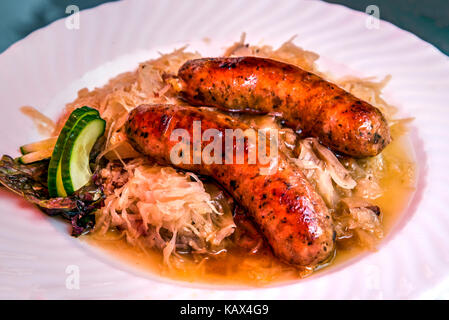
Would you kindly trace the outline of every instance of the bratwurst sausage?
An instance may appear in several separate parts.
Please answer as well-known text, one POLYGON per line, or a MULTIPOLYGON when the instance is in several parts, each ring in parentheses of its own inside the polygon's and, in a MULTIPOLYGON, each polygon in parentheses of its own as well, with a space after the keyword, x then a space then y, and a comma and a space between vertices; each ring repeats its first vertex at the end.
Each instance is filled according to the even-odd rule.
POLYGON ((211 106, 234 112, 258 112, 266 113, 273 112, 280 113, 286 125, 300 131, 306 136, 317 137, 321 143, 338 152, 355 157, 376 156, 390 141, 390 133, 385 117, 378 109, 366 102, 359 99, 335 85, 324 80, 318 76, 292 65, 269 59, 254 57, 239 57, 235 58, 209 58, 189 60, 177 71, 180 80, 182 97, 188 102, 195 105, 211 106))
MULTIPOLYGON (((210 164, 194 162, 192 148, 187 161, 173 163, 171 156, 172 150, 181 141, 171 138, 175 129, 181 129, 189 133, 191 142, 195 129, 194 121, 201 121, 201 134, 210 129, 215 129, 217 133, 216 137, 223 137, 230 132, 225 129, 248 129, 246 125, 227 115, 204 108, 200 108, 170 105, 141 105, 130 112, 126 127, 126 133, 131 143, 137 150, 162 164, 168 164, 181 169, 212 177, 228 191, 247 211, 249 216, 259 227, 277 257, 286 262, 300 266, 314 266, 328 258, 334 250, 334 233, 332 219, 322 199, 316 192, 301 171, 282 154, 278 153, 276 170, 266 175, 262 174, 260 161, 248 164, 249 142, 245 138, 244 151, 244 163, 237 164, 235 154, 237 141, 232 138, 233 158, 232 164, 225 163, 225 154, 220 155, 222 164, 214 162, 210 164)), ((210 143, 201 141, 201 150, 210 143)))

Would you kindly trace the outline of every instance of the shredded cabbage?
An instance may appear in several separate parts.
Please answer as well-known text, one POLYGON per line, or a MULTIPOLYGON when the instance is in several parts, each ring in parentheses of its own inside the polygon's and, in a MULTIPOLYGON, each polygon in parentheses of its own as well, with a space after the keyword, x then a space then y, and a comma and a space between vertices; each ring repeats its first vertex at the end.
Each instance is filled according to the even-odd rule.
POLYGON ((96 227, 98 232, 106 233, 111 228, 117 229, 125 235, 128 242, 162 249, 165 264, 170 265, 170 256, 175 253, 175 249, 190 250, 203 253, 221 250, 223 239, 227 237, 233 233, 235 226, 230 212, 219 212, 213 203, 210 194, 206 192, 202 182, 193 173, 181 173, 170 167, 163 167, 152 164, 141 157, 127 163, 125 168, 111 162, 100 174, 105 181, 105 192, 106 196, 105 205, 99 212, 96 227), (228 215, 224 218, 216 218, 217 215, 228 215))

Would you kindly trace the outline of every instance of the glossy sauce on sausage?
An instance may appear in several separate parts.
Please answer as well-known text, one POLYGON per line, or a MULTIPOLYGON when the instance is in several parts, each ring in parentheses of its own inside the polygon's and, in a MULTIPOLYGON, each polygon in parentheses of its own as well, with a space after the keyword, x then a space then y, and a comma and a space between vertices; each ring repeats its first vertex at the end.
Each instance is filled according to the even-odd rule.
POLYGON ((292 65, 269 59, 254 57, 239 57, 235 58, 206 58, 187 61, 179 70, 178 74, 181 84, 181 94, 186 101, 194 105, 211 106, 234 112, 279 113, 287 125, 307 136, 317 137, 321 143, 338 152, 354 157, 374 156, 381 152, 391 140, 388 124, 382 113, 375 107, 316 75, 292 65))
MULTIPOLYGON (((201 121, 201 131, 214 128, 224 135, 226 129, 247 129, 247 126, 229 116, 202 108, 167 105, 141 105, 130 113, 126 126, 126 132, 131 143, 137 150, 163 164, 169 164, 181 169, 212 177, 230 193, 246 210, 249 216, 257 225, 271 247, 275 255, 283 261, 297 266, 315 266, 329 258, 333 254, 335 236, 331 217, 322 199, 316 192, 298 167, 293 164, 282 153, 278 154, 276 171, 267 175, 261 175, 260 164, 248 164, 248 145, 245 143, 245 163, 241 164, 208 164, 180 163, 175 165, 171 162, 170 155, 172 148, 179 142, 169 139, 174 129, 184 129, 193 137, 193 121, 201 121)), ((202 150, 208 143, 202 141, 202 150)))

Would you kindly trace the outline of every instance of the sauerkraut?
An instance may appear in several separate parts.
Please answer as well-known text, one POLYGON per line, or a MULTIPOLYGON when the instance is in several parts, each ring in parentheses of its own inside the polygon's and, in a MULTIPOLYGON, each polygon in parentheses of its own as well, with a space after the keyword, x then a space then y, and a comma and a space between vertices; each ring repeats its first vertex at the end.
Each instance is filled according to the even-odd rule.
POLYGON ((223 239, 232 234, 235 228, 231 213, 223 210, 219 211, 198 177, 192 173, 181 173, 170 167, 163 167, 153 164, 142 158, 136 158, 123 166, 119 163, 110 162, 100 173, 104 181, 106 201, 105 205, 98 214, 96 221, 97 231, 104 234, 111 228, 119 230, 130 244, 151 248, 157 248, 162 250, 165 264, 170 265, 170 257, 178 251, 201 253, 212 253, 223 249, 223 239))

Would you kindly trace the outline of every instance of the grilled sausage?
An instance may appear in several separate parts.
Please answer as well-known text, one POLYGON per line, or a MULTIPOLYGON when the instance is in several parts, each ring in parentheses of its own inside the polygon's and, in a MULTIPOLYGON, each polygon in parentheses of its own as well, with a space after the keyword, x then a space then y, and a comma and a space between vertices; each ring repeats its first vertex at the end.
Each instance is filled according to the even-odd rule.
POLYGON ((359 99, 335 85, 324 80, 318 76, 292 65, 268 59, 253 57, 240 57, 236 58, 206 58, 187 61, 178 71, 178 77, 181 81, 181 96, 191 104, 215 107, 234 112, 260 112, 264 113, 279 112, 286 125, 302 132, 304 136, 312 136, 318 138, 321 143, 338 152, 355 157, 364 157, 377 155, 390 141, 390 133, 385 117, 378 109, 366 102, 359 99))
MULTIPOLYGON (((279 153, 277 171, 267 175, 261 174, 260 160, 253 164, 248 164, 248 142, 245 138, 244 151, 245 159, 243 164, 236 164, 234 155, 234 164, 225 164, 225 155, 221 155, 223 164, 193 164, 193 154, 191 150, 189 164, 173 164, 170 157, 171 149, 180 142, 169 139, 175 129, 184 129, 193 138, 193 121, 201 121, 201 132, 210 129, 216 129, 224 138, 226 129, 247 129, 246 125, 227 115, 204 108, 200 108, 169 105, 142 105, 131 111, 126 126, 126 132, 131 143, 137 150, 163 164, 169 164, 181 169, 212 177, 228 191, 247 211, 250 217, 258 226, 272 248, 275 255, 284 261, 299 266, 313 266, 327 259, 334 250, 334 235, 332 219, 322 199, 316 192, 300 170, 288 161, 287 157, 279 153)), ((202 142, 201 150, 210 143, 202 142)), ((236 149, 236 142, 233 142, 232 149, 236 149)))

